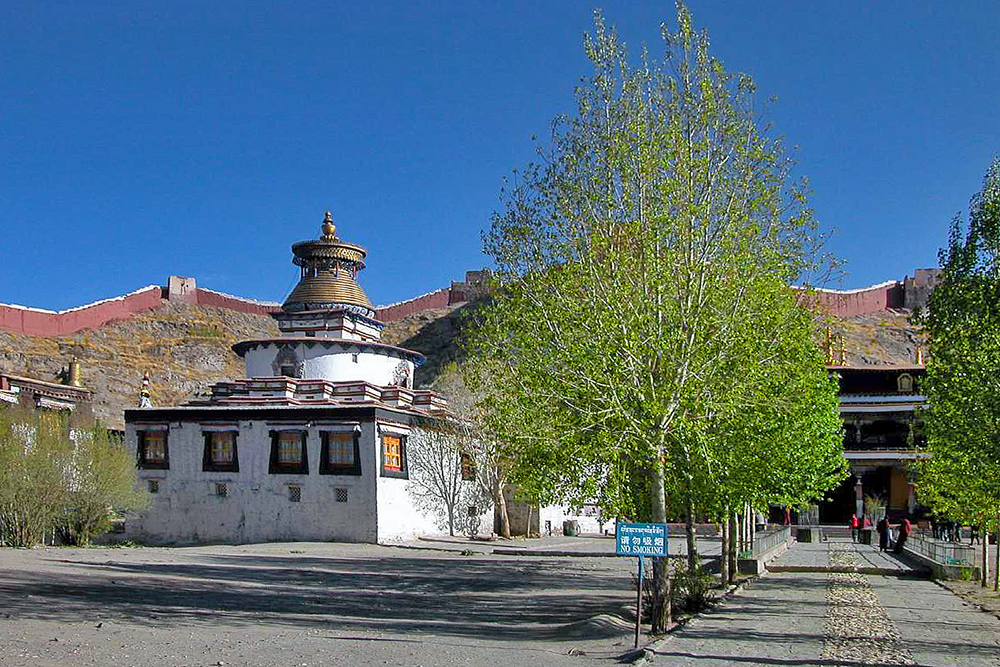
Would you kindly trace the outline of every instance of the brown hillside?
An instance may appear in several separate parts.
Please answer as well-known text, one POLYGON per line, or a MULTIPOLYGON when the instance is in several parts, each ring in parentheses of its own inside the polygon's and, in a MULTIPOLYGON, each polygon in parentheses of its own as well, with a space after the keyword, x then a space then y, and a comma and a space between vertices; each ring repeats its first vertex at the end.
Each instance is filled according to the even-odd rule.
MULTIPOLYGON (((176 405, 207 389, 212 383, 245 376, 242 360, 229 349, 238 340, 278 335, 276 324, 268 315, 247 314, 219 308, 170 303, 158 310, 137 315, 94 330, 63 337, 32 337, 0 331, 0 371, 53 381, 73 358, 81 361, 83 384, 95 392, 94 412, 107 426, 122 428, 123 410, 136 404, 143 372, 150 372, 153 405, 176 405)), ((423 353, 428 359, 415 375, 415 387, 431 386, 445 364, 460 357, 456 340, 477 306, 475 302, 419 312, 386 326, 383 341, 423 353)), ((923 333, 909 323, 905 311, 886 311, 881 313, 829 320, 834 337, 844 336, 850 365, 881 365, 913 362, 918 345, 924 345, 923 333)))
MULTIPOLYGON (((0 331, 0 371, 56 382, 61 372, 73 358, 81 362, 83 385, 94 391, 94 413, 103 423, 114 428, 123 428, 123 410, 136 405, 143 373, 149 372, 151 380, 151 398, 154 405, 176 405, 207 389, 216 382, 245 376, 243 361, 229 348, 237 341, 250 338, 278 336, 277 326, 271 316, 241 313, 226 309, 170 302, 158 310, 140 314, 96 329, 64 337, 34 337, 0 331)), ((429 384, 438 374, 442 365, 453 359, 453 341, 461 324, 463 305, 421 312, 387 325, 384 341, 424 353, 429 359, 414 377, 418 387, 429 384)))

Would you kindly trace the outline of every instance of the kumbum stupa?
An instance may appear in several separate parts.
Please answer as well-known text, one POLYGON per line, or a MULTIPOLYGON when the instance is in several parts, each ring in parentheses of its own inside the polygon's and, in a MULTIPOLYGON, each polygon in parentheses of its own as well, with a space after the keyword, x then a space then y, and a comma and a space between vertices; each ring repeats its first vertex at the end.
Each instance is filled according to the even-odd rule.
POLYGON ((175 407, 141 407, 125 411, 126 443, 135 450, 141 483, 153 498, 148 511, 125 520, 125 536, 151 544, 219 542, 239 543, 275 540, 384 542, 438 531, 432 519, 417 510, 407 492, 407 440, 426 422, 445 415, 446 403, 436 392, 412 389, 414 369, 424 361, 422 354, 380 342, 383 326, 356 277, 365 266, 366 249, 340 239, 328 212, 318 238, 292 244, 293 262, 300 270, 300 280, 275 315, 281 336, 240 341, 231 348, 246 362, 246 378, 214 384, 209 394, 175 407))

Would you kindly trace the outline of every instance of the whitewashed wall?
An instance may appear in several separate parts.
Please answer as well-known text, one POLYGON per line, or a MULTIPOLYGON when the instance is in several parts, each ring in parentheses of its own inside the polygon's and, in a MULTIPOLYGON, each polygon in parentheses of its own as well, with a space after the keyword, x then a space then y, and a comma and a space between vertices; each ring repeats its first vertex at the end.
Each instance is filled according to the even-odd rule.
MULTIPOLYGON (((239 472, 206 472, 202 470, 204 439, 201 425, 197 423, 172 423, 168 434, 169 470, 139 470, 140 483, 145 487, 148 479, 159 479, 159 493, 151 495, 152 505, 144 514, 126 519, 126 537, 153 544, 217 542, 238 543, 282 540, 295 541, 331 541, 372 542, 376 540, 376 482, 379 472, 378 452, 373 423, 361 423, 361 476, 318 474, 321 445, 318 426, 309 428, 307 451, 310 474, 269 474, 270 444, 269 430, 282 429, 275 422, 251 421, 238 424, 239 472), (289 501, 288 487, 291 483, 302 487, 301 503, 289 501), (215 482, 228 482, 228 498, 215 495, 215 482), (334 488, 348 489, 348 503, 336 503, 334 488)), ((126 441, 134 452, 136 446, 136 432, 142 425, 126 424, 126 441)))
MULTIPOLYGON (((377 515, 378 539, 379 543, 411 539, 420 535, 432 535, 447 533, 437 527, 435 519, 432 514, 425 514, 417 508, 407 488, 407 479, 380 476, 377 481, 377 515)), ((390 433, 401 435, 413 435, 410 431, 379 425, 379 435, 384 428, 390 433)), ((382 451, 378 450, 379 457, 382 451)), ((379 447, 381 441, 378 437, 379 447)))

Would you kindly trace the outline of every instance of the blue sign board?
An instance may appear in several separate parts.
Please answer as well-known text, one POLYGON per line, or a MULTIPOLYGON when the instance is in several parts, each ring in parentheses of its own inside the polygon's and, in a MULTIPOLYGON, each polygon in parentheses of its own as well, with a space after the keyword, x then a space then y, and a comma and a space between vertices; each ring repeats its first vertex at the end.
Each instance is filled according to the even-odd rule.
POLYGON ((667 528, 666 524, 642 523, 623 523, 619 522, 616 526, 616 554, 626 556, 667 556, 667 528))

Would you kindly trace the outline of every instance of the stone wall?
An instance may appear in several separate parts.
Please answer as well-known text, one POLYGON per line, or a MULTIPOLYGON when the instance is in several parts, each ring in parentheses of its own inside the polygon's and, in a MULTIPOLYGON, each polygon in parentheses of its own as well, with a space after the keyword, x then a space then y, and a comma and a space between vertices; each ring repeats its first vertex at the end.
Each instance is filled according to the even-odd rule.
POLYGON ((841 317, 850 317, 906 307, 904 297, 903 284, 897 281, 889 281, 871 287, 855 290, 816 290, 805 297, 810 308, 841 317))
POLYGON ((17 334, 48 337, 70 335, 84 330, 97 328, 114 321, 125 319, 136 313, 159 309, 163 304, 163 288, 156 286, 149 286, 137 291, 121 296, 58 312, 15 305, 0 304, 0 329, 17 334))

